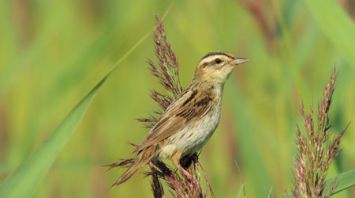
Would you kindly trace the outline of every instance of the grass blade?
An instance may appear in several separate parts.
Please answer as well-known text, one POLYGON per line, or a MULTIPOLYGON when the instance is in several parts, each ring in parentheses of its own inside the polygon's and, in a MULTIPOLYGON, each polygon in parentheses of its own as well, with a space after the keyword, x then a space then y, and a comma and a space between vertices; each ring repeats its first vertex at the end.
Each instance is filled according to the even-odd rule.
POLYGON ((355 169, 348 171, 340 174, 333 178, 327 180, 325 186, 325 194, 328 194, 330 190, 332 190, 331 195, 333 195, 349 188, 355 186, 355 169))
MULTIPOLYGON (((226 88, 226 93, 230 99, 232 109, 231 109, 236 121, 244 124, 236 124, 236 130, 238 134, 237 143, 240 147, 241 153, 241 157, 245 164, 244 165, 247 176, 247 181, 248 179, 253 187, 251 192, 256 194, 249 194, 249 196, 254 197, 265 197, 268 193, 269 186, 271 183, 270 176, 265 164, 262 159, 260 155, 259 147, 254 146, 258 145, 256 135, 255 133, 248 133, 251 131, 258 131, 254 122, 253 115, 248 111, 247 104, 241 95, 237 87, 230 87, 227 83, 226 88)), ((248 181, 244 182, 247 183, 248 181)))
POLYGON ((246 196, 243 195, 245 195, 244 186, 244 184, 242 184, 239 189, 237 196, 237 198, 241 198, 246 196))
POLYGON ((58 155, 70 138, 77 127, 100 87, 105 82, 106 78, 104 78, 89 92, 67 116, 51 134, 47 140, 38 148, 28 160, 24 161, 16 172, 5 180, 0 187, 0 197, 8 198, 29 197, 33 194, 40 181, 45 177, 54 161, 58 155))
POLYGON ((334 46, 347 60, 353 64, 355 64, 355 49, 353 44, 355 43, 355 26, 351 19, 342 9, 337 1, 311 0, 313 1, 305 1, 307 6, 321 30, 328 38, 334 46))
MULTIPOLYGON (((7 178, 0 186, 0 197, 3 198, 31 197, 41 181, 48 173, 50 168, 60 152, 71 137, 98 91, 106 80, 131 53, 148 38, 153 29, 148 32, 137 41, 127 52, 110 67, 108 71, 96 85, 91 90, 72 110, 51 134, 45 142, 41 144, 37 150, 32 155, 29 159, 23 162, 15 173, 7 178)), ((172 6, 170 5, 167 9, 162 18, 165 18, 172 6)))

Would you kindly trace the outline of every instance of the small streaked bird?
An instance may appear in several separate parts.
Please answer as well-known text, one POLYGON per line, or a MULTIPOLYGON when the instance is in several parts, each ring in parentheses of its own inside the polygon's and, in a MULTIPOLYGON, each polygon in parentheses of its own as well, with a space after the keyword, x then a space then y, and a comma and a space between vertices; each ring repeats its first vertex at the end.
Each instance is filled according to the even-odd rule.
POLYGON ((142 143, 136 146, 135 151, 137 155, 135 159, 129 163, 128 168, 116 181, 113 185, 120 185, 126 181, 143 166, 156 160, 170 159, 177 168, 186 173, 186 170, 180 165, 180 159, 191 156, 199 152, 213 134, 220 120, 221 110, 221 105, 224 83, 236 66, 249 60, 242 58, 237 58, 228 53, 218 52, 208 53, 208 54, 201 59, 195 71, 194 77, 191 83, 176 100, 172 102, 161 116, 156 124, 151 129, 142 143))

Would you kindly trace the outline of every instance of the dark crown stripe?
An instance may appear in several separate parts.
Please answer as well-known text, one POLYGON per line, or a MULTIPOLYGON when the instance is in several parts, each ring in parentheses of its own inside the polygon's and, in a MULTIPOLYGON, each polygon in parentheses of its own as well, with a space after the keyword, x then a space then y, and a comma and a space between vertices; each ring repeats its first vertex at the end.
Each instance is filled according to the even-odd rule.
POLYGON ((235 58, 229 54, 222 52, 211 52, 209 53, 203 57, 202 56, 201 60, 206 58, 210 56, 220 55, 224 55, 230 58, 235 58))

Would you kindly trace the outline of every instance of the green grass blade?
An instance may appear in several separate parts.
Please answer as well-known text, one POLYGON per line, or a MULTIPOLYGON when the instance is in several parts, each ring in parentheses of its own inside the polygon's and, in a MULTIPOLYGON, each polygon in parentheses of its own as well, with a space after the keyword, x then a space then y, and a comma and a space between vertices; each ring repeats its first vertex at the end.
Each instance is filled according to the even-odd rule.
MULTIPOLYGON (((102 78, 65 118, 51 134, 45 142, 41 144, 39 148, 35 151, 29 159, 23 162, 15 173, 7 178, 0 186, 0 198, 7 198, 31 197, 41 181, 48 173, 50 168, 60 152, 71 137, 98 91, 106 80, 131 53, 148 38, 150 34, 154 29, 152 29, 138 40, 128 51, 111 66, 106 74, 102 78)), ((167 15, 171 8, 171 4, 162 17, 163 19, 167 15)))
POLYGON ((22 163, 18 170, 14 174, 4 181, 4 182, 0 187, 0 197, 7 198, 28 197, 32 196, 40 181, 45 177, 54 161, 58 155, 70 138, 77 127, 100 87, 105 82, 106 78, 104 78, 89 92, 67 116, 51 134, 47 140, 33 154, 29 159, 22 163))
MULTIPOLYGON (((328 195, 330 190, 333 188, 333 191, 329 194, 332 195, 336 194, 342 191, 352 187, 355 186, 355 169, 348 171, 340 174, 333 178, 327 180, 325 184, 324 191, 323 195, 328 195)), ((282 197, 284 198, 291 198, 293 197, 291 193, 288 194, 284 196, 282 197)))
POLYGON ((239 189, 237 196, 237 198, 241 198, 246 196, 243 195, 245 194, 244 189, 244 184, 242 184, 239 189))
POLYGON ((327 180, 325 186, 325 194, 329 194, 328 193, 332 188, 334 186, 333 192, 331 192, 331 195, 333 195, 349 188, 355 186, 355 169, 348 171, 340 174, 333 178, 327 180))
POLYGON ((355 64, 355 50, 354 46, 355 40, 355 26, 351 19, 343 10, 340 5, 337 1, 323 0, 313 0, 309 1, 305 0, 307 6, 314 18, 316 22, 322 31, 328 38, 332 43, 337 50, 341 53, 343 57, 353 64, 355 64))
MULTIPOLYGON (((245 171, 247 175, 247 180, 245 183, 249 182, 253 188, 252 192, 255 193, 248 196, 257 197, 265 197, 268 193, 267 189, 269 189, 271 184, 269 172, 267 170, 266 165, 261 159, 259 148, 255 145, 258 145, 257 139, 255 131, 259 130, 255 124, 253 116, 249 110, 248 112, 248 104, 241 95, 239 91, 238 87, 231 87, 228 83, 226 86, 226 94, 230 99, 231 109, 235 119, 239 123, 244 123, 242 124, 237 124, 236 129, 238 137, 237 139, 237 143, 241 149, 241 157, 244 162, 245 171)), ((230 81, 234 82, 233 80, 230 81)))

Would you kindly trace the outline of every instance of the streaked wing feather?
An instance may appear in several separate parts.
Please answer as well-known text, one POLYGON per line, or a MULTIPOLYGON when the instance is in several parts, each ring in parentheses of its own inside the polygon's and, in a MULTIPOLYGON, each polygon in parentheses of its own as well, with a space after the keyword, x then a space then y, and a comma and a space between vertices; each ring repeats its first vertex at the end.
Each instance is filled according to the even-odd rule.
POLYGON ((191 123, 199 119, 205 115, 213 106, 212 97, 208 94, 204 94, 191 89, 188 91, 174 103, 172 104, 172 108, 168 108, 161 118, 157 123, 152 129, 149 134, 143 142, 135 150, 139 152, 145 148, 158 143, 171 136, 191 123), (205 96, 200 96, 202 94, 205 96))

